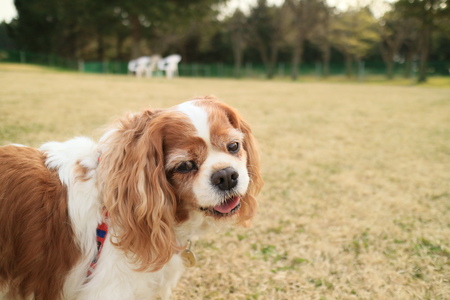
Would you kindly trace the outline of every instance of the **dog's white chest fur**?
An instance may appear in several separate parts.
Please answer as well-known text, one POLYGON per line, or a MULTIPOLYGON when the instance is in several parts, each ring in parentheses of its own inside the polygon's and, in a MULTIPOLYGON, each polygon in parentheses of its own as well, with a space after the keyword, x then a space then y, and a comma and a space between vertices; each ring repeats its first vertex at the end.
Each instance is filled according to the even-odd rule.
MULTIPOLYGON (((163 299, 170 299, 172 292, 183 273, 186 269, 180 254, 173 255, 169 262, 160 270, 155 272, 140 272, 135 270, 138 266, 130 264, 123 252, 114 247, 108 237, 105 241, 99 260, 91 280, 82 288, 81 292, 76 295, 75 299, 80 300, 89 299, 89 295, 98 295, 96 299, 120 300, 125 299, 152 299, 158 295, 163 299)), ((214 225, 204 220, 200 212, 192 212, 188 221, 181 226, 176 228, 177 239, 180 245, 186 245, 188 240, 197 240, 199 235, 203 234, 214 225)))
POLYGON ((126 257, 111 245, 107 238, 100 259, 95 271, 95 276, 87 283, 76 297, 76 299, 88 299, 92 295, 96 295, 96 299, 109 299, 113 300, 132 299, 152 299, 158 295, 163 299, 169 299, 173 289, 176 285, 185 268, 180 255, 176 254, 171 259, 161 270, 154 272, 139 272, 132 270, 137 266, 130 265, 127 261, 126 257))

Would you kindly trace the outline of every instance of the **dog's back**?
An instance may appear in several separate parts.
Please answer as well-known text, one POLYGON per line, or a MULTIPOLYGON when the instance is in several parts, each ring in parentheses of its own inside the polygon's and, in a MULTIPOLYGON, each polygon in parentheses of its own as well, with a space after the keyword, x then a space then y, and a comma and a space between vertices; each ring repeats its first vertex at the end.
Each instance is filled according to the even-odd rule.
POLYGON ((6 292, 7 299, 24 299, 34 296, 35 299, 57 299, 61 297, 65 278, 80 257, 80 252, 75 244, 73 231, 70 224, 67 208, 67 195, 66 188, 61 184, 56 171, 50 170, 45 166, 45 155, 36 149, 26 147, 6 146, 0 148, 0 294, 6 292))

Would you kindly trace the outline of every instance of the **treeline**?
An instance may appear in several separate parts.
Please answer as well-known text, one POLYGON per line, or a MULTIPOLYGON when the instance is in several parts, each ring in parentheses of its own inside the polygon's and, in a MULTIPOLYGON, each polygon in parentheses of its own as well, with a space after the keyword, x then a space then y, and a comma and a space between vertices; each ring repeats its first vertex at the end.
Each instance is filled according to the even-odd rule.
POLYGON ((112 60, 124 61, 144 55, 178 53, 182 55, 184 62, 209 63, 214 62, 233 63, 238 74, 244 63, 264 63, 268 78, 275 76, 277 62, 291 63, 292 78, 296 80, 301 62, 321 61, 322 73, 327 77, 331 61, 346 61, 347 76, 353 76, 353 66, 365 60, 384 60, 388 79, 393 77, 393 66, 395 62, 405 63, 405 76, 409 76, 414 62, 419 64, 419 81, 426 81, 428 60, 450 61, 450 0, 398 0, 383 16, 376 18, 369 6, 355 7, 342 12, 332 7, 322 0, 286 0, 279 6, 269 5, 266 0, 258 0, 247 14, 237 10, 229 16, 221 16, 226 0, 95 0, 15 0, 18 17, 8 24, 2 24, 17 49, 62 56, 68 58, 99 61, 112 60))

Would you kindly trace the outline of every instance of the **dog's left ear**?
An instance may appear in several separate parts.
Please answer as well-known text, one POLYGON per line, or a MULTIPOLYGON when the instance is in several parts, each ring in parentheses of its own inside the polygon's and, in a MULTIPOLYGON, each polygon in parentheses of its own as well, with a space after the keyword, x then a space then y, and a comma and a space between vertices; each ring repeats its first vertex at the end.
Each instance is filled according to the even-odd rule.
POLYGON ((157 112, 146 111, 130 115, 119 122, 118 128, 109 132, 106 136, 101 146, 104 150, 101 156, 98 170, 100 187, 103 193, 104 204, 108 212, 112 230, 112 243, 125 252, 132 262, 139 266, 138 270, 147 270, 156 271, 163 267, 178 249, 174 231, 176 204, 176 197, 165 175, 162 130, 164 126, 157 121, 157 112))
POLYGON ((248 190, 241 202, 241 207, 239 214, 238 223, 246 227, 250 225, 250 222, 256 213, 258 206, 256 198, 263 186, 263 180, 261 175, 259 150, 257 142, 252 133, 250 125, 240 116, 238 112, 231 107, 218 101, 217 104, 224 110, 232 126, 244 133, 244 142, 243 147, 247 154, 247 167, 250 179, 248 190))

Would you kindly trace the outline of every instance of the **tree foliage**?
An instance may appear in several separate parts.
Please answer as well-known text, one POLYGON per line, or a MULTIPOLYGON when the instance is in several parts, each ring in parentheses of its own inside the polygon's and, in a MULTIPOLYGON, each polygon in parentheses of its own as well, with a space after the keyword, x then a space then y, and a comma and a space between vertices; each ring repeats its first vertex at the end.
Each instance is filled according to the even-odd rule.
POLYGON ((392 10, 387 12, 380 21, 380 35, 381 39, 380 48, 380 53, 386 65, 386 75, 388 79, 392 79, 394 75, 393 71, 394 62, 397 61, 406 63, 408 67, 406 68, 405 77, 409 77, 410 76, 412 60, 417 53, 417 46, 419 27, 418 21, 413 18, 402 16, 398 10, 392 10))
POLYGON ((327 19, 327 13, 328 9, 325 1, 319 0, 286 0, 283 9, 284 20, 286 20, 285 26, 287 40, 292 47, 292 79, 296 80, 298 76, 298 69, 301 62, 306 41, 311 39, 327 30, 324 26, 328 26, 327 19), (323 30, 321 33, 319 27, 323 30))
POLYGON ((333 36, 332 41, 333 46, 334 46, 345 55, 347 75, 351 77, 352 71, 352 62, 355 61, 359 62, 368 55, 374 44, 375 44, 379 41, 378 26, 376 21, 369 8, 365 7, 357 10, 350 10, 341 13, 335 16, 335 20, 332 25, 333 36))
POLYGON ((246 24, 247 20, 245 15, 241 10, 237 9, 231 17, 225 22, 229 37, 232 49, 235 66, 235 76, 240 78, 240 71, 242 66, 243 60, 243 54, 246 47, 247 47, 248 33, 246 29, 246 24))
POLYGON ((450 13, 450 8, 447 0, 398 0, 394 5, 394 9, 400 14, 402 18, 414 20, 417 24, 418 30, 417 47, 419 59, 419 73, 418 82, 425 82, 427 78, 427 64, 432 46, 431 42, 432 42, 433 35, 439 28, 439 23, 443 22, 448 24, 448 17, 450 13))
POLYGON ((181 53, 184 62, 234 62, 236 76, 240 75, 240 70, 246 62, 265 64, 268 79, 275 75, 277 62, 281 59, 284 63, 291 62, 291 78, 296 80, 302 62, 322 61, 323 74, 328 75, 330 61, 346 60, 348 76, 352 75, 353 63, 369 59, 381 59, 385 62, 388 78, 393 78, 394 62, 403 62, 406 66, 405 76, 409 76, 414 61, 419 61, 420 81, 426 80, 427 62, 430 57, 437 59, 450 59, 450 0, 398 0, 392 4, 392 9, 379 18, 375 18, 369 7, 352 7, 344 11, 329 6, 325 0, 285 0, 279 5, 270 5, 267 0, 259 0, 248 12, 236 11, 227 17, 219 17, 219 7, 228 0, 95 0, 14 0, 19 16, 9 24, 3 24, 4 32, 8 32, 17 48, 34 52, 54 54, 70 58, 89 60, 127 60, 143 55, 181 53))
POLYGON ((267 77, 272 78, 275 73, 275 66, 277 61, 279 50, 283 42, 285 33, 280 25, 283 17, 280 8, 275 6, 269 6, 266 0, 258 0, 257 4, 251 11, 247 21, 248 38, 249 43, 253 44, 258 51, 262 60, 266 67, 267 71, 267 77))
POLYGON ((222 0, 156 0, 151 2, 144 0, 123 1, 115 0, 14 0, 19 17, 10 25, 13 29, 13 35, 20 48, 38 52, 59 54, 67 57, 84 58, 96 58, 101 60, 107 57, 115 56, 105 52, 115 52, 116 58, 123 58, 123 48, 127 41, 130 54, 128 58, 133 58, 141 55, 145 52, 150 52, 154 49, 161 50, 158 45, 171 43, 170 37, 177 36, 195 20, 209 14, 216 14, 214 5, 222 2, 222 0))

